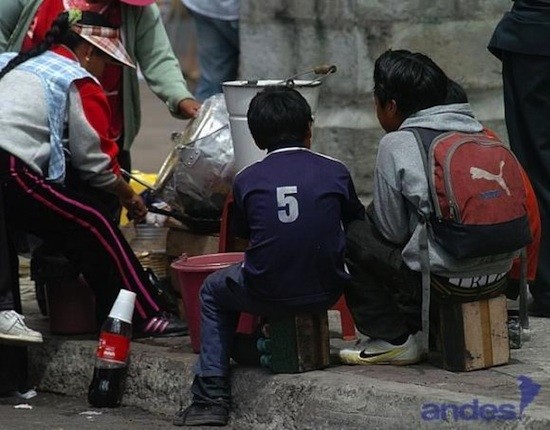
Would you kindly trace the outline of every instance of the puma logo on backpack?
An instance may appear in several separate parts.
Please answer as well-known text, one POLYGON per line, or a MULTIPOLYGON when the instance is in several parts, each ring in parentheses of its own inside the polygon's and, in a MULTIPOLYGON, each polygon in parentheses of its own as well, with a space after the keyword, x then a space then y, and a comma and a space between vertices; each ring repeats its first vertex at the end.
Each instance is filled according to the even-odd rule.
POLYGON ((507 194, 509 196, 512 194, 506 184, 505 180, 503 178, 503 168, 505 164, 505 161, 500 161, 500 171, 498 175, 489 172, 480 168, 476 167, 471 167, 470 172, 472 179, 481 179, 492 180, 496 181, 507 194))
POLYGON ((433 209, 430 214, 424 214, 430 225, 430 233, 436 242, 456 258, 468 258, 490 256, 512 252, 520 249, 531 242, 531 238, 526 209, 526 196, 519 163, 511 151, 495 137, 484 133, 443 132, 424 128, 411 128, 418 142, 427 174, 433 209))

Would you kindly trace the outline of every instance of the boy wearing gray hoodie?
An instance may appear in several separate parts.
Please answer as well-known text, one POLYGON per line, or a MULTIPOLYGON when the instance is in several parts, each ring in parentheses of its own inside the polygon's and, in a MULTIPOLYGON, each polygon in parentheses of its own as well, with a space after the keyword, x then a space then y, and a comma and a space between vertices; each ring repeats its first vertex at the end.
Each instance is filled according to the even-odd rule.
MULTIPOLYGON (((347 301, 359 331, 369 337, 360 340, 354 348, 340 350, 340 359, 346 364, 391 364, 402 365, 415 363, 421 360, 421 349, 415 335, 421 328, 421 269, 419 239, 421 228, 418 210, 431 207, 428 182, 419 147, 414 134, 409 128, 425 128, 438 131, 481 132, 484 127, 475 119, 469 103, 446 104, 447 88, 449 80, 441 68, 425 55, 404 50, 388 50, 376 60, 374 72, 374 93, 377 117, 387 134, 380 140, 375 168, 373 200, 367 211, 367 220, 351 223, 347 236, 347 264, 353 280, 345 292, 347 301)), ((429 237, 429 256, 432 279, 447 289, 465 294, 482 292, 493 294, 505 288, 506 274, 510 269, 514 254, 510 253, 480 258, 456 259, 429 237)))

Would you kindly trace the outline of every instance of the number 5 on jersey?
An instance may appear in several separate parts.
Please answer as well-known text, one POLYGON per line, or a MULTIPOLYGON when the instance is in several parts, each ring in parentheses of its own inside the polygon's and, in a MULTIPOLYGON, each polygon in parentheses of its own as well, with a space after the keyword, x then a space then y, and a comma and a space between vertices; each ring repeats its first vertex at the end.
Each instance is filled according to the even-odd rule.
POLYGON ((278 218, 282 223, 292 223, 298 218, 299 214, 299 210, 298 201, 296 197, 297 193, 297 186, 286 186, 282 187, 277 187, 276 191, 277 191, 278 218))

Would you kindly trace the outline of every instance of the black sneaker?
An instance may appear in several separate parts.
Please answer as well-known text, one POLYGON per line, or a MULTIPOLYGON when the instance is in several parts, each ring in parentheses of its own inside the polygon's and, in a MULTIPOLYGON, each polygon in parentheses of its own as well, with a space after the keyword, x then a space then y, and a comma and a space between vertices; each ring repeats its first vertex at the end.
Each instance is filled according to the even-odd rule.
POLYGON ((188 327, 186 323, 174 315, 166 312, 160 312, 156 315, 147 319, 138 325, 134 331, 134 338, 151 337, 168 337, 183 336, 188 334, 188 327))
POLYGON ((205 405, 196 403, 192 403, 191 405, 178 411, 172 423, 177 426, 203 426, 207 425, 214 426, 223 426, 227 425, 229 417, 229 411, 227 406, 217 404, 205 405))

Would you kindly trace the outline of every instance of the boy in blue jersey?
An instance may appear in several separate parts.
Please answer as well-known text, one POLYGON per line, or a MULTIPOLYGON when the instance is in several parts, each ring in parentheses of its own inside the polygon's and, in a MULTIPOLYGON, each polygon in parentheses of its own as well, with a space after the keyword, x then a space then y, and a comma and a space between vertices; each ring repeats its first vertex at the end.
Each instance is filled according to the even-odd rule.
POLYGON ((303 312, 315 312, 325 310, 337 301, 349 279, 344 263, 345 233, 344 229, 352 220, 364 218, 364 208, 358 198, 348 169, 339 161, 310 151, 312 115, 307 101, 295 90, 280 86, 266 89, 253 97, 248 112, 248 125, 257 146, 268 151, 266 158, 249 166, 237 174, 234 183, 234 230, 242 237, 249 238, 250 242, 245 254, 244 262, 216 272, 206 279, 201 289, 201 351, 192 388, 193 404, 179 411, 174 421, 175 425, 227 425, 230 401, 229 364, 231 349, 240 311, 270 317, 278 317, 303 312))

